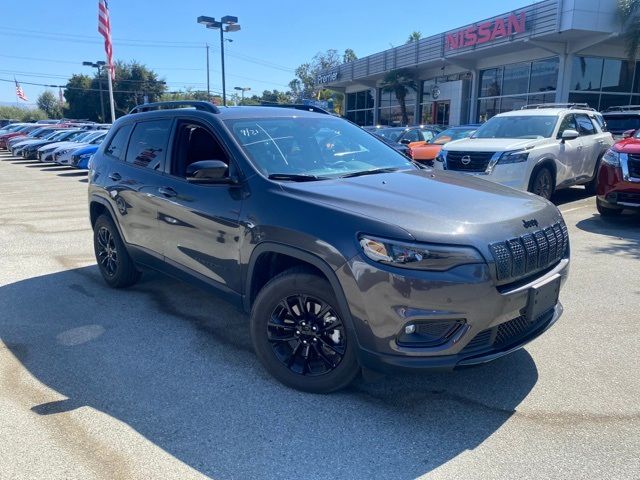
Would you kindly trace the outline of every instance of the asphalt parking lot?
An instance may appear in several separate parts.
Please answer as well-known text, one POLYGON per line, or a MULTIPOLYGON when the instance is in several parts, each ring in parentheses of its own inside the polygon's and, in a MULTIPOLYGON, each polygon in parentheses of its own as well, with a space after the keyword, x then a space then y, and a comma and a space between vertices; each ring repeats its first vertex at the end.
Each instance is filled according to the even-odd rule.
POLYGON ((603 221, 581 187, 559 193, 556 198, 569 227, 573 254, 570 279, 561 296, 566 313, 550 331, 522 350, 486 366, 453 372, 389 376, 370 384, 360 380, 346 391, 326 396, 303 394, 277 384, 260 366, 250 347, 247 318, 229 305, 197 289, 156 274, 146 274, 138 285, 124 292, 106 288, 95 265, 87 210, 86 173, 11 157, 0 152, 0 479, 62 478, 87 479, 178 478, 251 479, 255 478, 444 479, 585 478, 636 479, 640 477, 640 325, 640 215, 627 214, 613 221, 603 221))

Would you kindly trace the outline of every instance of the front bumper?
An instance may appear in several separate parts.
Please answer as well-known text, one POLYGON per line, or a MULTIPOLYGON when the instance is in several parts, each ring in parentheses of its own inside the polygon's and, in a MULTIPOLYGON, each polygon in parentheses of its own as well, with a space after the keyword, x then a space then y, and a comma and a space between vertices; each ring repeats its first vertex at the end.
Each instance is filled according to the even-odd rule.
POLYGON ((530 324, 526 319, 531 289, 559 277, 560 286, 565 283, 569 269, 568 255, 555 265, 524 284, 518 283, 504 287, 496 287, 495 274, 489 264, 464 265, 446 272, 430 272, 386 270, 373 265, 364 258, 356 257, 336 271, 348 299, 361 365, 377 371, 387 371, 395 369, 448 369, 487 362, 516 350, 541 334, 558 320, 563 310, 559 301, 530 324), (451 321, 457 325, 452 334, 429 346, 403 344, 402 335, 407 325, 434 325, 451 321))
POLYGON ((597 193, 598 202, 605 207, 614 209, 621 208, 640 209, 640 179, 631 178, 625 175, 621 168, 603 164, 598 172, 597 193))

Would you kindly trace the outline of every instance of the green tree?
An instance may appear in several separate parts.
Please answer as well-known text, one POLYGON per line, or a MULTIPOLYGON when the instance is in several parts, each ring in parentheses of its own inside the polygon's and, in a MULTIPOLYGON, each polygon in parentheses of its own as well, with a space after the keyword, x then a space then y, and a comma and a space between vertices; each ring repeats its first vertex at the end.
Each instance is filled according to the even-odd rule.
POLYGON ((346 48, 344 52, 342 58, 342 63, 346 63, 354 61, 358 59, 358 58, 353 49, 349 48, 346 48))
MULTIPOLYGON (((113 84, 116 117, 124 115, 135 106, 144 102, 145 95, 150 103, 160 100, 166 89, 166 83, 158 77, 156 73, 136 61, 127 63, 116 62, 115 80, 113 84)), ((108 92, 107 87, 106 69, 101 79, 96 73, 93 78, 86 75, 74 74, 67 83, 64 95, 68 105, 64 110, 64 115, 69 118, 86 119, 97 121, 106 121, 110 120, 108 92), (101 119, 100 95, 99 91, 102 86, 106 119, 101 119)))
POLYGON ((16 120, 22 122, 30 122, 44 119, 48 118, 45 112, 39 109, 31 109, 13 106, 0 106, 0 118, 5 119, 11 119, 16 120))
POLYGON ((65 86, 64 96, 66 101, 66 107, 63 111, 65 117, 77 119, 98 120, 100 110, 99 103, 99 98, 96 94, 99 92, 92 92, 92 78, 87 75, 81 74, 73 74, 65 86))
POLYGON ((626 52, 629 62, 629 68, 632 69, 636 58, 640 50, 640 0, 618 0, 617 10, 617 14, 622 24, 623 32, 623 36, 626 46, 626 52))
POLYGON ((402 118, 402 124, 405 125, 409 124, 406 104, 406 96, 410 90, 417 91, 417 85, 410 71, 406 69, 401 69, 388 72, 383 79, 381 86, 384 92, 393 92, 398 100, 400 106, 402 118))
POLYGON ((38 97, 37 102, 38 108, 45 112, 48 118, 54 119, 58 119, 62 117, 62 109, 60 104, 55 94, 49 90, 46 90, 38 97))
POLYGON ((408 44, 414 42, 416 42, 422 38, 422 35, 420 31, 413 31, 408 37, 407 41, 404 43, 408 44))

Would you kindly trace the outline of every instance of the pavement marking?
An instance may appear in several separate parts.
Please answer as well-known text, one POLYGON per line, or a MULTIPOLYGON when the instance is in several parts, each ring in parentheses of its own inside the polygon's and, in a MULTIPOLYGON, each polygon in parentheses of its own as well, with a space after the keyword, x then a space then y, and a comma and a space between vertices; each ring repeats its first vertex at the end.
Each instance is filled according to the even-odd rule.
POLYGON ((581 209, 586 208, 590 206, 590 204, 586 204, 581 206, 565 210, 560 210, 562 214, 567 213, 581 209))

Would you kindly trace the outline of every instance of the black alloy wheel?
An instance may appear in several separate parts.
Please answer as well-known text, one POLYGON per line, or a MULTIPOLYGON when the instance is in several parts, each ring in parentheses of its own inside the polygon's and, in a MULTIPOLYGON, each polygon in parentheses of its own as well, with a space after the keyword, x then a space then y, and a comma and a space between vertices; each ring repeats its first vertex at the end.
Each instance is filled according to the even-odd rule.
POLYGON ((333 371, 341 362, 346 352, 346 335, 344 326, 339 316, 330 305, 320 299, 305 295, 300 294, 284 298, 276 306, 267 325, 267 337, 278 360, 291 371, 299 375, 312 376, 322 375, 333 371))
POLYGON ((110 231, 105 226, 98 228, 97 235, 96 253, 103 270, 108 276, 112 277, 116 275, 118 266, 118 253, 114 238, 110 231))

